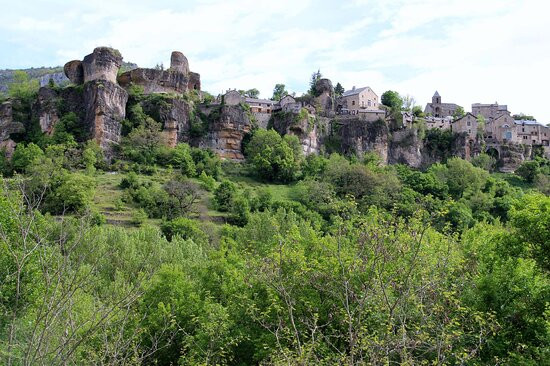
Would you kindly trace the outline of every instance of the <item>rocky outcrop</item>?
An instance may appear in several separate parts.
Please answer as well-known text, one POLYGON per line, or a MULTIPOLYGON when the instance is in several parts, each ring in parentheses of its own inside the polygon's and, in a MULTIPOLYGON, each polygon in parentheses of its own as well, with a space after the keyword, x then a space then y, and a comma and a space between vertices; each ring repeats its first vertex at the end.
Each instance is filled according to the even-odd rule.
POLYGON ((121 74, 118 78, 118 82, 122 87, 127 88, 132 84, 142 86, 145 94, 162 93, 176 93, 181 94, 188 90, 189 78, 190 77, 178 71, 170 70, 161 70, 141 68, 138 68, 121 74))
POLYGON ((310 115, 309 113, 278 112, 273 114, 270 124, 280 135, 294 135, 299 139, 304 155, 317 154, 321 153, 324 138, 329 130, 330 121, 328 118, 310 115))
POLYGON ((178 51, 174 51, 171 55, 171 61, 170 70, 176 71, 185 74, 183 75, 188 75, 190 71, 188 59, 182 53, 178 51))
POLYGON ((78 60, 74 60, 65 64, 64 68, 64 72, 67 77, 70 81, 71 83, 76 84, 78 85, 83 83, 84 81, 84 72, 83 68, 82 61, 78 60))
POLYGON ((190 104, 178 96, 170 97, 166 96, 162 98, 162 103, 156 103, 150 100, 146 100, 142 103, 143 109, 148 115, 154 116, 162 125, 162 130, 167 144, 172 147, 176 146, 176 143, 189 141, 190 121, 190 104))
POLYGON ((58 94, 52 89, 48 87, 43 87, 39 89, 37 100, 33 108, 33 113, 38 116, 41 131, 49 135, 53 133, 55 125, 59 120, 59 114, 57 106, 58 94))
POLYGON ((366 122, 360 119, 349 119, 341 122, 339 129, 339 133, 341 137, 341 144, 342 152, 346 154, 355 154, 360 157, 365 153, 370 151, 375 152, 379 155, 383 163, 388 163, 388 148, 389 132, 387 124, 381 120, 373 122, 366 122))
POLYGON ((11 134, 20 133, 24 132, 25 128, 23 124, 19 122, 13 121, 13 107, 11 101, 7 101, 0 104, 0 142, 9 140, 11 134))
POLYGON ((125 109, 128 98, 128 92, 116 84, 105 80, 96 80, 85 84, 83 97, 85 105, 85 123, 88 127, 91 135, 105 152, 107 157, 111 156, 113 151, 113 144, 120 143, 121 133, 121 122, 125 117, 125 109))
MULTIPOLYGON (((83 74, 83 81, 86 82, 98 80, 105 80, 116 84, 118 71, 122 64, 122 57, 119 51, 108 47, 96 47, 92 53, 84 57, 82 62, 83 74)), ((75 66, 76 71, 79 68, 75 66)))
POLYGON ((393 131, 388 153, 388 164, 404 164, 416 168, 420 168, 423 163, 423 157, 421 151, 423 147, 423 141, 419 138, 417 129, 405 129, 401 130, 393 131))
POLYGON ((497 166, 499 167, 499 171, 504 172, 513 172, 531 155, 531 151, 532 147, 530 145, 514 144, 501 144, 499 147, 499 158, 497 162, 497 166))
POLYGON ((327 117, 330 117, 334 115, 335 109, 334 91, 332 83, 329 79, 321 79, 316 82, 315 89, 318 95, 315 99, 315 104, 320 106, 322 114, 327 117))
POLYGON ((194 145, 204 148, 208 148, 215 152, 223 159, 244 160, 244 156, 242 152, 242 141, 245 135, 250 132, 252 125, 249 115, 241 106, 219 106, 209 112, 217 114, 218 118, 211 119, 206 136, 195 141, 194 145))
POLYGON ((173 51, 171 57, 171 67, 167 70, 163 70, 143 68, 138 68, 124 73, 118 76, 118 81, 120 85, 126 88, 133 84, 143 86, 145 94, 160 93, 173 93, 180 94, 190 90, 200 90, 200 75, 189 71, 189 64, 187 58, 181 52, 173 51))

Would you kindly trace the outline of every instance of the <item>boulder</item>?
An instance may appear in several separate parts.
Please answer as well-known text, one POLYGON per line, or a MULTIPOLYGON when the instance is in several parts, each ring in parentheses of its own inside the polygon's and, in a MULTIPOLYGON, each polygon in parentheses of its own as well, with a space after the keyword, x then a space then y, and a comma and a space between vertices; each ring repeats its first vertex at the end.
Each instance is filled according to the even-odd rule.
POLYGON ((171 59, 170 70, 172 70, 180 72, 186 75, 188 75, 190 71, 189 68, 189 63, 187 59, 183 54, 183 53, 177 51, 173 51, 171 55, 171 59))
POLYGON ((119 51, 108 47, 96 47, 92 53, 84 57, 82 64, 83 68, 84 82, 99 80, 105 80, 116 84, 118 71, 122 63, 122 57, 119 51))
POLYGON ((315 85, 315 91, 316 89, 318 95, 325 93, 326 93, 331 96, 333 96, 334 89, 333 88, 332 83, 330 79, 322 78, 317 81, 315 85))
POLYGON ((78 60, 74 60, 66 63, 64 67, 64 72, 68 79, 74 84, 81 85, 84 81, 84 73, 83 68, 82 61, 78 60))

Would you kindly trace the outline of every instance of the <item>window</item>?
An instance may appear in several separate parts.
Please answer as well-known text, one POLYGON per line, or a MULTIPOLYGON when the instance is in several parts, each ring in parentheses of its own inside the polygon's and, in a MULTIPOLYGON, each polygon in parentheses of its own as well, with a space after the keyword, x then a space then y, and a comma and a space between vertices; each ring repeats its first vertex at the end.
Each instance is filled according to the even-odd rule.
POLYGON ((368 100, 368 105, 370 108, 371 104, 371 100, 368 100))
POLYGON ((352 101, 352 106, 355 106, 355 101, 352 101))
POLYGON ((467 126, 470 126, 471 124, 471 123, 469 120, 467 123, 467 126))
POLYGON ((471 134, 471 129, 469 129, 468 132, 468 134, 471 134))
POLYGON ((525 132, 525 128, 522 128, 522 132, 525 132))

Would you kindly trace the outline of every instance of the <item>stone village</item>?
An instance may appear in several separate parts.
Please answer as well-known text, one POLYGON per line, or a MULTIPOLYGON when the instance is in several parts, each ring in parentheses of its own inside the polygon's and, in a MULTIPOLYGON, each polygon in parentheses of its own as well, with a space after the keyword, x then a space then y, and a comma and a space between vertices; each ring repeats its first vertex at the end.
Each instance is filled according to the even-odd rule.
MULTIPOLYGON (((300 139, 304 154, 321 153, 335 147, 342 153, 362 155, 366 152, 376 152, 385 164, 403 163, 419 169, 442 159, 424 142, 421 129, 450 130, 455 138, 449 155, 470 159, 484 151, 496 158, 500 171, 513 171, 525 160, 531 159, 535 150, 550 158, 550 128, 533 120, 514 119, 506 105, 473 103, 470 112, 457 115, 464 108, 452 103, 444 103, 437 90, 425 108, 423 116, 416 116, 408 111, 401 112, 399 124, 371 87, 354 87, 336 97, 330 79, 319 79, 315 85, 316 96, 295 97, 287 95, 278 100, 250 98, 233 89, 206 103, 201 90, 200 74, 190 71, 188 59, 180 52, 172 52, 170 68, 166 70, 142 68, 121 72, 122 56, 117 50, 105 47, 99 47, 83 59, 67 62, 63 71, 72 84, 64 88, 41 87, 32 109, 33 118, 37 119, 43 133, 52 134, 56 124, 67 110, 79 115, 79 122, 89 130, 90 137, 95 139, 109 157, 114 154, 114 147, 121 141, 121 131, 129 96, 129 87, 140 86, 146 96, 162 95, 163 104, 143 102, 143 108, 157 115, 167 144, 173 146, 180 142, 211 149, 223 158, 240 160, 244 158, 241 145, 244 138, 253 128, 272 128, 281 134, 294 134, 300 139), (199 135, 192 132, 195 123, 202 123, 204 127, 199 135), (64 110, 59 109, 59 100, 63 100, 64 110), (193 93, 197 100, 188 97, 193 93)), ((16 145, 10 135, 24 132, 26 126, 14 118, 12 101, 8 100, 0 105, 0 146, 9 157, 16 145)))

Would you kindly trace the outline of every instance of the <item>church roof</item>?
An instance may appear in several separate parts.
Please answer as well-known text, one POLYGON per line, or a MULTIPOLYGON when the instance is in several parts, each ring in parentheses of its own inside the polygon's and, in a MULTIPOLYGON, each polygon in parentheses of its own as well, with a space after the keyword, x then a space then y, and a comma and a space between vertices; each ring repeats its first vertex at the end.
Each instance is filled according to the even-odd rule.
POLYGON ((434 97, 440 97, 440 95, 437 90, 436 92, 435 90, 434 97))

